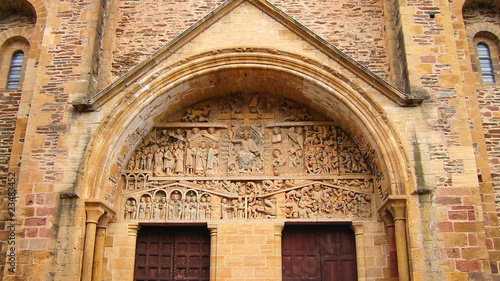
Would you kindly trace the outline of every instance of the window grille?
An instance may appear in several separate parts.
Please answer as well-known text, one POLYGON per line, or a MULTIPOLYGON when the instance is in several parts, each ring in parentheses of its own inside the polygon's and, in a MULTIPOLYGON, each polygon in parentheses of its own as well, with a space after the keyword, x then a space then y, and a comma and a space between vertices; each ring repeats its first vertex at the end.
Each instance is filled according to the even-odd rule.
POLYGON ((487 45, 483 43, 479 43, 477 46, 477 50, 480 64, 480 68, 482 76, 482 79, 483 83, 495 83, 495 80, 490 52, 488 45, 487 45))
POLYGON ((6 89, 11 90, 16 90, 19 88, 21 73, 23 62, 24 57, 24 53, 22 51, 18 51, 13 54, 11 62, 8 76, 6 89))

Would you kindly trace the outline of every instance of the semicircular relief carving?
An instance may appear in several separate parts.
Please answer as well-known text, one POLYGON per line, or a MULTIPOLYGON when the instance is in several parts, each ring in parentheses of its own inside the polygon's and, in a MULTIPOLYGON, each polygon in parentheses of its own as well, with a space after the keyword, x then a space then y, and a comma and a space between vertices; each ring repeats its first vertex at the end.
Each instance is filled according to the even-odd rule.
POLYGON ((351 137, 334 122, 326 120, 308 109, 285 98, 267 94, 245 94, 231 95, 197 104, 173 115, 158 123, 142 141, 131 157, 123 174, 123 185, 121 196, 123 220, 145 222, 164 222, 254 219, 320 220, 339 219, 370 219, 374 214, 375 188, 381 193, 379 185, 382 179, 375 165, 376 154, 357 137, 351 137))

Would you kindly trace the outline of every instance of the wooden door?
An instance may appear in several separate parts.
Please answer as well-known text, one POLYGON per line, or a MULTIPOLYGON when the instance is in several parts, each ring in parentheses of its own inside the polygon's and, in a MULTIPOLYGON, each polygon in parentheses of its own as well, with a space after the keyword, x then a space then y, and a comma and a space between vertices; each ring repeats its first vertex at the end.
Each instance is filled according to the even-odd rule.
POLYGON ((348 226, 327 225, 313 226, 299 225, 301 226, 285 226, 282 238, 282 255, 283 281, 301 280, 350 281, 357 281, 357 276, 354 233, 348 226))
POLYGON ((207 227, 167 227, 143 226, 138 234, 137 241, 134 280, 140 281, 147 281, 188 280, 192 281, 205 280, 209 280, 210 240, 210 235, 207 227))

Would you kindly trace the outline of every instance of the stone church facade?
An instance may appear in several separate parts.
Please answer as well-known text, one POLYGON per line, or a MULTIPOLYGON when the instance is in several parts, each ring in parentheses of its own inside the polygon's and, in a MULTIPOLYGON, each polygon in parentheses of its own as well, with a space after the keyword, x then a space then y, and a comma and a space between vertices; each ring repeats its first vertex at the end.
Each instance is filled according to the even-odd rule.
POLYGON ((499 280, 500 244, 499 214, 500 208, 500 4, 494 1, 472 0, 343 1, 189 0, 4 0, 0 6, 0 171, 2 207, 0 211, 1 273, 3 280, 468 280, 499 280))

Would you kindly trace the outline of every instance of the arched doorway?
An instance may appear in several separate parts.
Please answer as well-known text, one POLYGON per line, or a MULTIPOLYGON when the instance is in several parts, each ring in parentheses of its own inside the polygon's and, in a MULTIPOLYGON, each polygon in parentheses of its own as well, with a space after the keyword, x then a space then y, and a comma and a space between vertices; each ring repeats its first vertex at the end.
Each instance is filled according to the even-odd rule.
MULTIPOLYGON (((125 95, 126 99, 119 100, 112 116, 99 127, 89 147, 87 170, 95 176, 83 178, 89 197, 100 197, 115 205, 118 220, 108 226, 108 235, 127 242, 127 247, 135 246, 137 230, 144 224, 192 224, 207 223, 211 237, 211 278, 221 278, 226 275, 244 274, 242 268, 259 268, 260 278, 281 278, 281 231, 285 222, 318 223, 343 223, 354 226, 356 237, 358 278, 363 279, 367 266, 364 260, 364 237, 383 235, 383 223, 376 219, 378 207, 390 194, 403 194, 408 177, 403 154, 389 123, 381 115, 382 109, 360 87, 350 84, 335 71, 322 71, 314 64, 303 63, 294 56, 275 55, 266 50, 241 53, 228 50, 217 55, 202 54, 189 60, 178 69, 175 76, 151 74, 150 84, 134 95, 125 95), (259 255, 252 255, 254 247, 259 249, 259 255), (257 257, 265 252, 267 256, 264 260, 257 257), (295 68, 300 63, 303 69, 295 68)), ((134 258, 130 256, 127 265, 130 279, 133 274, 134 258)), ((111 265, 109 274, 121 274, 119 268, 111 265)), ((386 257, 390 254, 382 252, 383 244, 374 245, 386 257)), ((113 260, 119 257, 112 253, 105 258, 113 260)))

